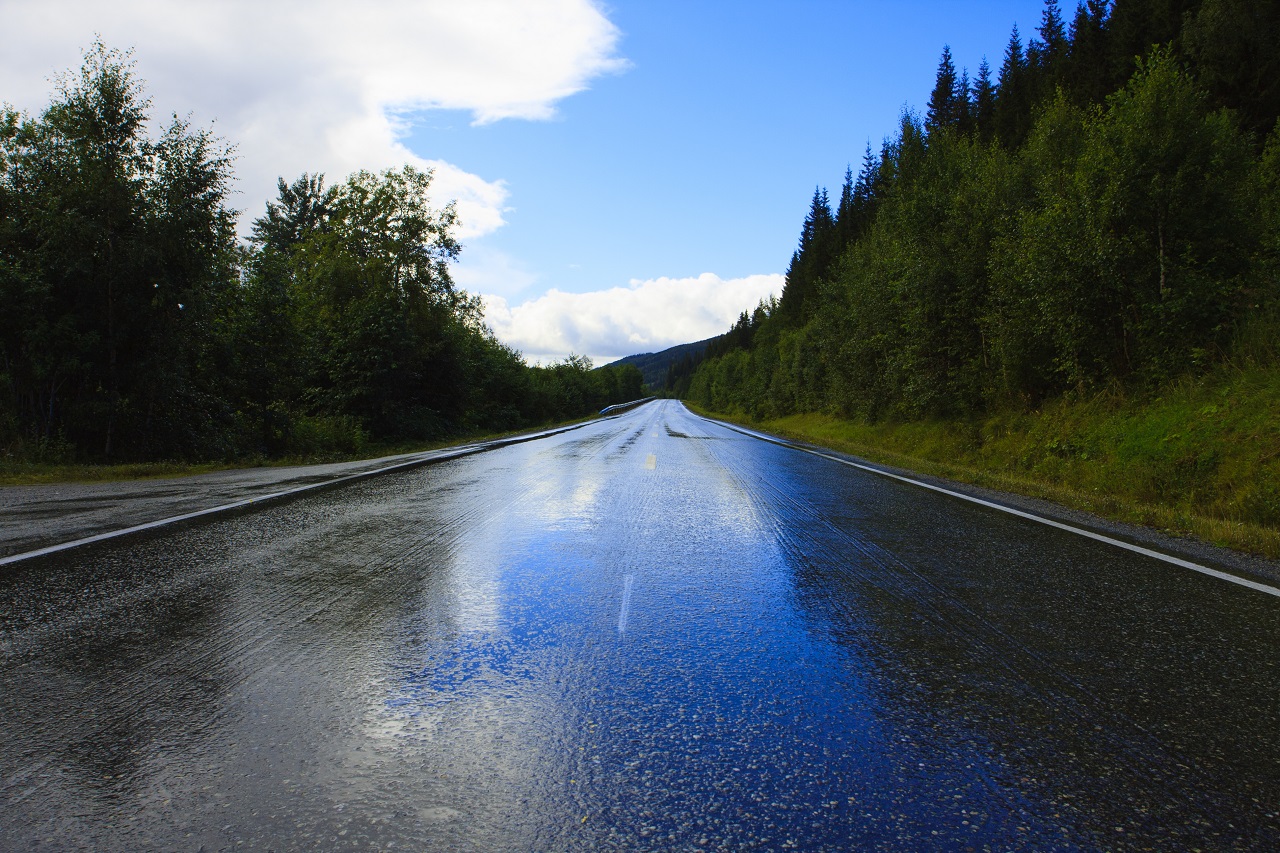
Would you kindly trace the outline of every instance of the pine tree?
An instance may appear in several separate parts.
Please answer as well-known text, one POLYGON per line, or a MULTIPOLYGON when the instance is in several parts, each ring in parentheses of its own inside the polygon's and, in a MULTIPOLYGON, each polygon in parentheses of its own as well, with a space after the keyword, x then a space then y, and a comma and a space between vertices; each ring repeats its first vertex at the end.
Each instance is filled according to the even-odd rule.
POLYGON ((844 247, 858 236, 857 227, 855 187, 855 180, 851 167, 847 165, 835 219, 837 251, 842 251, 844 247))
POLYGON ((1057 0, 1045 0, 1041 21, 1038 31, 1040 41, 1043 46, 1044 59, 1049 67, 1065 56, 1068 45, 1066 30, 1063 19, 1057 0))
POLYGON ((878 195, 881 158, 876 155, 868 142, 865 151, 862 165, 855 186, 855 199, 860 213, 868 210, 878 195))
POLYGON ((266 215, 254 220, 252 238, 255 243, 279 251, 287 251, 324 227, 329 217, 336 195, 335 188, 324 188, 324 174, 311 175, 304 172, 292 185, 286 183, 283 177, 278 178, 279 201, 268 201, 266 215))
POLYGON ((853 215, 855 202, 854 196, 855 188, 854 176, 850 166, 847 165, 839 203, 836 214, 836 224, 842 224, 853 215))
POLYGON ((1136 71, 1138 60, 1148 54, 1153 46, 1176 42, 1182 29, 1184 15, 1200 5, 1200 0, 1113 0, 1108 20, 1109 66, 1110 77, 1108 91, 1113 91, 1123 86, 1136 71))
POLYGON ((961 133, 968 135, 972 134, 975 129, 976 115, 972 95, 972 85, 965 67, 958 78, 955 94, 955 102, 957 106, 957 126, 961 133))
POLYGON ((1064 71, 1064 64, 1068 54, 1069 46, 1063 19, 1056 0, 1044 0, 1044 7, 1038 33, 1036 56, 1033 63, 1035 83, 1032 91, 1033 103, 1052 96, 1061 82, 1064 71))
POLYGON ((1028 88, 1028 69, 1018 28, 1015 24, 1008 43, 1000 73, 995 108, 996 137, 1002 144, 1011 149, 1020 146, 1030 128, 1031 120, 1031 103, 1028 88))
POLYGON ((804 307, 816 290, 818 280, 826 275, 834 255, 835 220, 831 212, 828 194, 825 188, 817 187, 809 211, 803 224, 799 247, 793 255, 788 269, 780 303, 780 311, 785 321, 799 324, 804 318, 804 307))
POLYGON ((979 139, 984 142, 989 142, 994 134, 996 98, 996 89, 992 82, 989 64, 984 56, 979 68, 977 78, 974 84, 973 113, 974 123, 979 139))
POLYGON ((935 86, 929 100, 926 122, 926 129, 931 131, 944 127, 956 127, 960 117, 957 100, 957 77, 949 46, 944 46, 939 63, 935 86))
POLYGON ((834 254, 838 257, 849 245, 862 237, 870 226, 881 190, 881 161, 868 142, 859 172, 854 179, 850 169, 846 170, 845 181, 836 218, 836 237, 834 254))
POLYGON ((1080 105, 1102 103, 1111 90, 1107 54, 1107 35, 1106 30, 1108 7, 1108 0, 1089 0, 1079 3, 1070 29, 1068 53, 1062 78, 1062 84, 1074 102, 1080 105))

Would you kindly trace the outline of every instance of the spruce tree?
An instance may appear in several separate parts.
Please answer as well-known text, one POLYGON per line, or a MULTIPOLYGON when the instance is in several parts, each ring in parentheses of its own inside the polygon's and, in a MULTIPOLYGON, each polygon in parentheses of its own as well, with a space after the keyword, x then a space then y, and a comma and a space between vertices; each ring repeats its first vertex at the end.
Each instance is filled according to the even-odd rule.
POLYGON ((989 142, 994 134, 994 125, 996 98, 996 90, 991 78, 990 68, 985 56, 978 69, 978 75, 974 85, 973 118, 978 138, 984 142, 989 142))
POLYGON ((1057 0, 1045 0, 1041 21, 1038 31, 1040 41, 1043 46, 1044 58, 1050 66, 1065 56, 1068 45, 1066 30, 1063 19, 1057 0))
POLYGON ((838 251, 857 237, 856 205, 855 196, 855 180, 850 166, 847 165, 839 201, 836 213, 836 226, 838 251))
POLYGON ((835 220, 831 212, 828 194, 825 188, 817 187, 809 211, 803 224, 799 247, 793 255, 788 269, 779 307, 785 322, 798 324, 803 321, 805 305, 816 290, 817 281, 826 274, 834 255, 834 232, 835 220))
POLYGON ((954 127, 958 124, 959 114, 957 99, 957 77, 949 46, 944 46, 938 68, 935 86, 930 97, 926 120, 926 127, 930 132, 941 127, 954 127))
POLYGON ((851 167, 847 165, 841 192, 841 196, 836 215, 836 224, 843 224, 854 212, 854 178, 851 167))
POLYGON ((1062 79, 1062 84, 1073 101, 1079 105, 1102 103, 1111 90, 1108 68, 1108 52, 1106 27, 1109 4, 1106 0, 1088 0, 1079 4, 1070 28, 1068 52, 1062 79))
POLYGON ((855 186, 855 199, 860 212, 867 211, 877 195, 881 158, 876 155, 868 142, 865 151, 862 165, 855 186))
POLYGON ((1065 61, 1068 55, 1069 45, 1063 19, 1056 0, 1044 0, 1044 7, 1038 33, 1038 49, 1034 65, 1035 85, 1033 91, 1033 103, 1053 95, 1057 87, 1061 84, 1065 61))
POLYGON ((1000 73, 995 108, 996 138, 1009 149, 1019 147, 1025 138, 1031 123, 1031 107, 1027 64, 1024 54, 1020 34, 1015 23, 1007 46, 1000 73))
POLYGON ((1200 0, 1113 0, 1108 20, 1109 66, 1110 73, 1109 92, 1120 88, 1135 74, 1138 60, 1146 56, 1153 46, 1174 43, 1175 49, 1181 47, 1176 43, 1182 29, 1184 16, 1200 5, 1200 0))
POLYGON ((960 132, 966 135, 972 134, 975 128, 975 111, 972 96, 972 87, 966 68, 963 68, 958 79, 955 92, 955 101, 957 114, 956 125, 960 132))
POLYGON ((862 164, 853 186, 851 209, 848 214, 843 214, 838 222, 842 235, 849 235, 841 247, 841 251, 851 242, 858 239, 865 233, 871 222, 880 191, 881 175, 880 165, 881 160, 867 143, 862 164))

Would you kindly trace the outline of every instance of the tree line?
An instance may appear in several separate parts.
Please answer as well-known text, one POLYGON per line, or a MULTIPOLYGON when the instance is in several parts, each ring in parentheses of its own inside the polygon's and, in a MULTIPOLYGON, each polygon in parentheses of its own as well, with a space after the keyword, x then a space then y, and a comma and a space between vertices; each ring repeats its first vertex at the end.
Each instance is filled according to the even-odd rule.
POLYGON ((35 118, 6 107, 0 115, 0 449, 12 459, 97 460, 200 459, 357 452, 369 441, 397 442, 517 428, 577 416, 642 395, 640 372, 631 366, 596 369, 581 355, 547 367, 530 367, 485 326, 479 299, 453 286, 448 266, 459 257, 456 210, 428 205, 431 174, 409 166, 377 174, 361 171, 330 187, 320 174, 279 181, 279 197, 255 220, 248 244, 235 236, 236 213, 227 206, 235 152, 221 140, 176 116, 154 137, 148 135, 149 103, 127 55, 96 44, 79 71, 61 77, 49 106, 35 118))
POLYGON ((829 411, 867 419, 964 417, 1007 405, 1034 407, 1047 397, 1113 387, 1152 389, 1175 377, 1208 369, 1251 342, 1276 338, 1280 301, 1280 5, 1264 0, 1087 0, 1066 23, 1055 0, 1047 0, 1036 36, 1024 43, 1015 27, 995 80, 985 60, 972 79, 944 47, 925 116, 910 111, 878 152, 868 149, 856 175, 849 169, 834 209, 825 189, 816 189, 779 299, 762 304, 707 348, 706 358, 672 369, 667 389, 716 410, 768 417, 802 411, 829 411))

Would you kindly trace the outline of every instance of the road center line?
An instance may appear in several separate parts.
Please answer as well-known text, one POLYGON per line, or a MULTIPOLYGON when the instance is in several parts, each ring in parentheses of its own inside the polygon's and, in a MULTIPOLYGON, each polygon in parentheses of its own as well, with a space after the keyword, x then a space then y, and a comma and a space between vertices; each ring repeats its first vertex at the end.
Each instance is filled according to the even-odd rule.
POLYGON ((625 634, 627 626, 630 602, 635 576, 634 574, 625 574, 624 580, 623 592, 618 623, 618 632, 620 635, 625 634))
POLYGON ((1101 534, 1031 513, 845 459, 742 427, 698 415, 704 419, 720 425, 735 432, 783 447, 802 452, 844 465, 940 493, 1046 525, 1153 558, 1280 598, 1280 588, 1261 583, 1101 534))

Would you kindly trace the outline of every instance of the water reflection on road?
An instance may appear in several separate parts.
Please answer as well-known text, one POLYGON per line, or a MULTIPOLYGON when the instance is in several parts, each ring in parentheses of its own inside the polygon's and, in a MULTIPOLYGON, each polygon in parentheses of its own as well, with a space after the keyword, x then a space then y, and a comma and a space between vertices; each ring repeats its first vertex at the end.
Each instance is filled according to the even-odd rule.
POLYGON ((1 579, 0 849, 258 848, 528 850, 577 849, 1274 849, 1280 846, 1280 607, 1269 597, 746 438, 692 417, 675 403, 662 403, 570 433, 363 484, 178 533, 19 565, 1 579))

